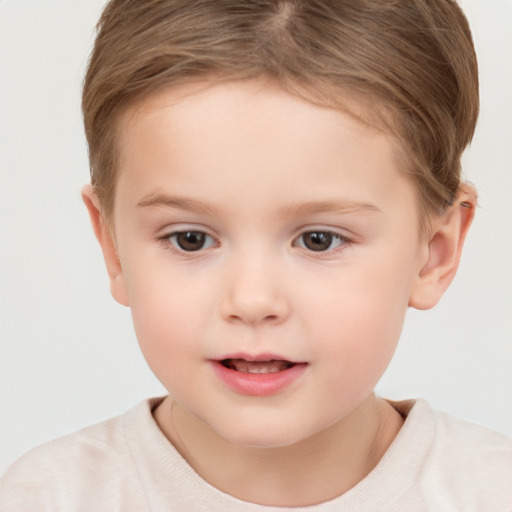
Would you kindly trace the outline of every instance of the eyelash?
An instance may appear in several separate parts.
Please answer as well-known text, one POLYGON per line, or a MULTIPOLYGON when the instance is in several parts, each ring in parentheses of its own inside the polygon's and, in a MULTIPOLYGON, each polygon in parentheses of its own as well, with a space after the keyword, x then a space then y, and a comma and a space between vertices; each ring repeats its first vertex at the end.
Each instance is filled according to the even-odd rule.
POLYGON ((163 244, 165 248, 181 256, 185 257, 193 255, 205 249, 205 247, 203 246, 196 250, 192 250, 188 251, 180 247, 178 242, 173 243, 172 239, 176 239, 179 235, 198 234, 212 240, 214 244, 211 244, 208 248, 215 245, 215 239, 210 235, 203 231, 199 230, 180 230, 162 236, 157 239, 163 244))
MULTIPOLYGON (((351 240, 340 234, 334 231, 318 229, 314 230, 303 231, 293 242, 293 246, 300 247, 309 253, 313 254, 317 257, 328 257, 339 253, 346 249, 347 244, 351 243, 351 240), (338 241, 338 245, 330 249, 316 251, 307 247, 303 240, 301 245, 298 245, 298 241, 301 241, 307 235, 328 235, 329 247, 334 241, 338 241)), ((201 230, 181 230, 166 234, 158 238, 165 248, 183 257, 189 257, 206 249, 219 245, 212 236, 201 230), (202 246, 195 250, 187 250, 182 248, 177 240, 177 236, 191 234, 203 236, 207 240, 209 239, 214 242, 207 247, 202 246)))

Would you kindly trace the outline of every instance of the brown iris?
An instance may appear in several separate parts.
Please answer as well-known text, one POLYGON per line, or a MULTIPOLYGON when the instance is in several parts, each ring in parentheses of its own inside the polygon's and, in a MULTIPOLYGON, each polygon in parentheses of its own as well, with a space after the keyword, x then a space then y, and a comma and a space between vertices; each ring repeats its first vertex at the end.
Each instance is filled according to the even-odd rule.
POLYGON ((319 231, 317 232, 307 232, 303 234, 303 240, 305 247, 313 251, 323 251, 328 250, 332 243, 333 237, 332 233, 319 231))
POLYGON ((187 231, 185 232, 180 232, 176 234, 176 242, 181 249, 185 251, 197 251, 203 248, 205 242, 206 234, 201 232, 195 231, 187 231))

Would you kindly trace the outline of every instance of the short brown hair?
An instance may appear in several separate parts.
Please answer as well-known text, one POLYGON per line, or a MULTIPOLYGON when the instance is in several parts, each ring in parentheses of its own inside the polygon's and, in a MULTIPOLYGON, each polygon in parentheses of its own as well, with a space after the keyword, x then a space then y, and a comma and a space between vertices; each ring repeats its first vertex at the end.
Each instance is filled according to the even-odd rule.
POLYGON ((120 117, 128 108, 163 86, 174 86, 202 79, 237 80, 265 77, 275 80, 286 90, 314 102, 335 108, 346 108, 342 99, 347 91, 354 93, 365 103, 382 105, 393 120, 392 124, 407 165, 406 169, 417 181, 422 212, 438 212, 453 201, 461 180, 460 157, 473 136, 479 108, 477 63, 468 21, 454 0, 110 0, 97 25, 97 35, 84 83, 82 108, 89 149, 91 177, 106 217, 111 217, 115 192, 117 161, 116 133, 120 117))

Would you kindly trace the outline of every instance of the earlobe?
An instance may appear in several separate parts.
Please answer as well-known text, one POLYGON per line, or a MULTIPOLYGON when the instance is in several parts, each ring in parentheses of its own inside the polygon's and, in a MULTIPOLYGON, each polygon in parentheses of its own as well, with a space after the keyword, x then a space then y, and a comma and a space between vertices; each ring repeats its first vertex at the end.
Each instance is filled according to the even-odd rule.
POLYGON ((96 237, 101 247, 110 281, 110 286, 112 295, 116 301, 125 306, 129 306, 129 301, 122 269, 111 231, 103 215, 100 203, 92 185, 86 185, 82 190, 82 199, 87 208, 93 229, 96 237))
POLYGON ((426 310, 436 305, 452 281, 457 271, 465 238, 472 222, 475 212, 477 198, 475 189, 470 184, 465 184, 460 189, 452 205, 440 216, 434 219, 432 232, 427 242, 426 260, 421 265, 413 286, 410 297, 409 306, 418 309, 426 310))

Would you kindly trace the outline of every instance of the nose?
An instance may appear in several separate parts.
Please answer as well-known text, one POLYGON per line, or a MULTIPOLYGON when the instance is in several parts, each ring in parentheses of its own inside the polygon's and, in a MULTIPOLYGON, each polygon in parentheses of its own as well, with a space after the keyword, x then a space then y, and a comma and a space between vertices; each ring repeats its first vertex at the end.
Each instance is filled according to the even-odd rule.
POLYGON ((277 278, 278 273, 267 260, 254 258, 250 261, 246 261, 242 264, 230 264, 226 271, 225 290, 221 305, 221 314, 225 321, 255 326, 263 323, 270 324, 280 324, 287 318, 290 312, 290 305, 285 291, 277 278))

